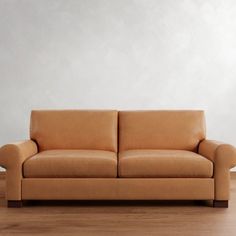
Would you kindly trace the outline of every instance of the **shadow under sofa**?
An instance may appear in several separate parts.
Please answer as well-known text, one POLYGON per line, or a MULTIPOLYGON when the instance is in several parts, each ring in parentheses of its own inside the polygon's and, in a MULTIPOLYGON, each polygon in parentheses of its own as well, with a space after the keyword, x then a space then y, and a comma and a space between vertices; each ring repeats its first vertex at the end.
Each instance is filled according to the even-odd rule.
POLYGON ((91 110, 35 110, 31 112, 30 133, 30 140, 4 145, 0 150, 0 166, 6 167, 6 197, 9 207, 20 207, 23 200, 213 200, 213 207, 228 207, 230 178, 229 171, 236 163, 236 151, 233 146, 206 139, 204 112, 195 110, 139 111, 91 110))

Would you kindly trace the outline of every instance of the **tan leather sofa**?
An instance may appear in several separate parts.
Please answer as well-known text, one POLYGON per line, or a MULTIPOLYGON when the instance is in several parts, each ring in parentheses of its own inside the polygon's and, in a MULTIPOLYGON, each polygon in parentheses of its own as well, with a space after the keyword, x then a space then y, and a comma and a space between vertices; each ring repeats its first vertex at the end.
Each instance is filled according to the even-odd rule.
POLYGON ((31 112, 30 139, 25 141, 5 145, 0 150, 0 166, 6 167, 6 196, 9 207, 20 207, 23 200, 59 200, 141 200, 157 199, 173 200, 213 200, 213 206, 228 207, 230 178, 229 169, 236 165, 236 150, 233 146, 214 141, 206 140, 204 111, 116 111, 108 110, 104 111, 96 110, 40 110, 31 112))

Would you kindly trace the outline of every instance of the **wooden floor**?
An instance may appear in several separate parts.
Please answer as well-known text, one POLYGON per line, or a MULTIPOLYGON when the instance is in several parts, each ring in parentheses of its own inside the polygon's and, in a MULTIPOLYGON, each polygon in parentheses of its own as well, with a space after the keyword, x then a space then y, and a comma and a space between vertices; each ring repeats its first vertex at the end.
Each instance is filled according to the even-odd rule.
POLYGON ((65 236, 70 235, 110 235, 108 236, 118 235, 127 236, 138 235, 183 236, 236 236, 236 175, 233 175, 231 183, 231 199, 229 209, 214 208, 204 205, 199 205, 193 202, 138 202, 132 203, 122 202, 102 203, 94 202, 90 203, 72 202, 40 202, 34 205, 30 204, 25 207, 19 209, 13 208, 6 208, 6 203, 4 199, 4 179, 0 180, 0 235, 15 235, 19 236, 36 235, 61 235, 65 236))

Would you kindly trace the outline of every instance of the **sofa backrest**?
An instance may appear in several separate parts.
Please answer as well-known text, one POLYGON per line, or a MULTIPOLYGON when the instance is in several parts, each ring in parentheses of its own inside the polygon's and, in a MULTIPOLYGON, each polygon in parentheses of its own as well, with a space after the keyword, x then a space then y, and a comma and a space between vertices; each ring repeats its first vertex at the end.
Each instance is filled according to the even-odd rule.
POLYGON ((178 149, 183 150, 196 151, 198 146, 199 142, 205 138, 205 120, 203 111, 176 111, 123 111, 119 112, 119 151, 138 149, 178 149))
POLYGON ((118 112, 111 110, 102 111, 100 110, 35 110, 31 112, 30 137, 37 142, 40 151, 54 149, 91 149, 112 151, 117 152, 117 128, 118 112))

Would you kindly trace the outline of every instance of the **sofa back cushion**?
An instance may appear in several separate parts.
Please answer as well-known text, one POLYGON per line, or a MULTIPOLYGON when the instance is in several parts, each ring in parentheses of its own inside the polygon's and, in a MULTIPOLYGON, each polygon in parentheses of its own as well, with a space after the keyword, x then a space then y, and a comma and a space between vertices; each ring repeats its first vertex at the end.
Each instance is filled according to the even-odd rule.
POLYGON ((87 149, 98 150, 117 151, 117 125, 118 115, 117 111, 107 110, 108 111, 94 110, 34 110, 31 114, 30 137, 37 142, 40 151, 54 149, 87 149))
POLYGON ((176 111, 123 111, 119 112, 119 149, 120 151, 136 149, 174 149, 196 151, 198 146, 199 142, 205 138, 205 120, 203 111, 176 111))

